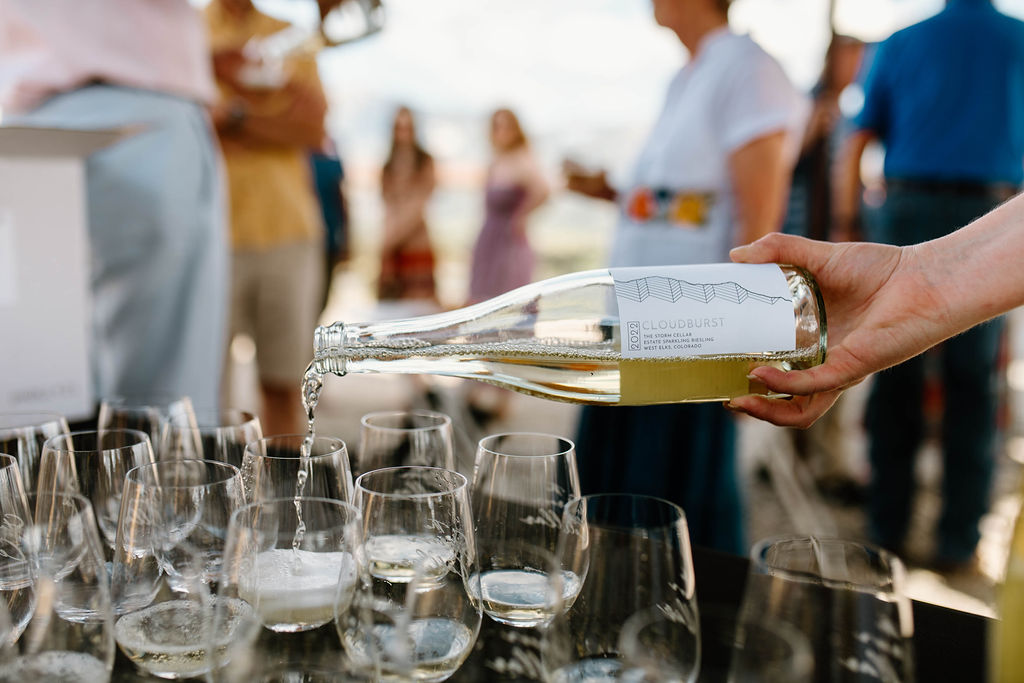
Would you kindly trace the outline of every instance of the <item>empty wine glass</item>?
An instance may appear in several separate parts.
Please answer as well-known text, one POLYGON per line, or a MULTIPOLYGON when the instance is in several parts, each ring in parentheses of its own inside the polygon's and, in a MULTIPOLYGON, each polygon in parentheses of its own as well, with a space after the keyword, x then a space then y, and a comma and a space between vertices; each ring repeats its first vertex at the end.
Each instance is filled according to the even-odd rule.
POLYGON ((22 482, 26 490, 35 490, 40 458, 43 446, 46 440, 59 434, 66 434, 70 432, 66 419, 59 414, 44 412, 12 413, 0 414, 0 453, 8 454, 16 458, 20 466, 22 482))
POLYGON ((128 429, 138 430, 147 434, 154 449, 159 446, 163 428, 171 422, 181 425, 196 425, 195 411, 190 398, 186 396, 155 394, 143 395, 107 397, 101 401, 97 423, 97 430, 128 429))
POLYGON ((181 584, 178 549, 188 547, 190 552, 199 556, 201 579, 206 584, 216 581, 219 577, 230 515, 245 502, 239 469, 225 463, 205 460, 169 460, 134 468, 127 473, 118 524, 112 575, 112 592, 115 610, 119 614, 146 608, 152 604, 165 585, 173 592, 183 592, 188 588, 181 584))
POLYGON ((566 567, 556 557, 562 515, 566 502, 581 495, 573 442, 560 437, 533 433, 511 433, 488 436, 480 440, 474 472, 472 498, 476 525, 483 610, 496 621, 513 626, 531 627, 544 623, 552 617, 556 607, 548 594, 548 572, 562 570, 561 584, 564 592, 559 603, 570 607, 581 585, 581 578, 566 567))
POLYGON ((338 599, 343 611, 351 600, 356 578, 355 553, 360 543, 361 513, 349 503, 325 498, 301 497, 283 497, 247 504, 233 514, 228 534, 227 556, 219 595, 243 600, 252 606, 266 628, 276 632, 292 632, 312 630, 333 620, 338 599), (339 583, 346 587, 339 592, 339 583))
POLYGON ((453 436, 451 418, 445 414, 424 410, 377 412, 364 415, 361 419, 361 437, 356 470, 361 474, 378 469, 401 466, 437 467, 454 471, 453 436))
POLYGON ((16 641, 24 629, 33 612, 35 600, 32 565, 33 559, 25 550, 22 542, 24 532, 32 523, 29 505, 22 483, 18 463, 11 455, 0 454, 0 599, 5 602, 11 623, 10 642, 16 641))
POLYGON ((64 434, 49 438, 44 445, 39 474, 39 492, 75 491, 82 494, 91 502, 102 537, 107 560, 112 561, 123 488, 127 472, 133 468, 154 463, 154 458, 149 437, 143 431, 111 429, 105 431, 64 434))
POLYGON ((683 681, 693 681, 699 669, 700 638, 693 569, 686 520, 682 509, 672 503, 652 497, 618 494, 602 494, 573 499, 564 507, 560 555, 569 558, 569 569, 582 580, 582 588, 570 609, 555 615, 545 633, 542 649, 542 663, 551 680, 558 683, 616 680, 626 672, 619 641, 623 625, 636 612, 655 607, 681 626, 676 642, 683 681))
POLYGON ((247 498, 249 502, 296 495, 334 499, 349 502, 352 497, 352 477, 345 443, 340 439, 318 436, 312 440, 308 457, 303 459, 300 450, 306 437, 302 435, 288 435, 264 438, 248 444, 245 449, 241 470, 247 498))
POLYGON ((104 681, 109 679, 114 659, 113 614, 108 585, 108 577, 98 530, 89 501, 75 493, 41 493, 36 498, 36 521, 25 528, 21 542, 22 554, 32 558, 33 570, 34 607, 31 618, 18 641, 16 658, 0 666, 0 681, 30 680, 43 681, 104 681))
POLYGON ((210 410, 196 409, 194 421, 184 416, 171 419, 163 429, 157 455, 158 459, 200 459, 215 460, 241 467, 246 445, 263 437, 259 419, 251 413, 234 409, 210 410))
POLYGON ((913 660, 911 642, 913 628, 910 602, 904 591, 905 573, 902 563, 893 554, 869 544, 838 539, 794 536, 760 541, 752 549, 752 561, 744 594, 741 614, 769 617, 792 625, 806 637, 812 649, 814 663, 813 680, 817 682, 877 681, 900 682, 913 680, 913 660))
POLYGON ((480 591, 469 586, 477 580, 476 549, 466 478, 450 470, 420 467, 395 467, 362 474, 356 481, 356 502, 362 513, 364 551, 359 556, 359 579, 352 607, 337 619, 339 634, 350 657, 364 672, 378 668, 384 680, 407 679, 437 681, 448 679, 468 656, 476 640, 482 616, 478 602, 470 597, 480 591))

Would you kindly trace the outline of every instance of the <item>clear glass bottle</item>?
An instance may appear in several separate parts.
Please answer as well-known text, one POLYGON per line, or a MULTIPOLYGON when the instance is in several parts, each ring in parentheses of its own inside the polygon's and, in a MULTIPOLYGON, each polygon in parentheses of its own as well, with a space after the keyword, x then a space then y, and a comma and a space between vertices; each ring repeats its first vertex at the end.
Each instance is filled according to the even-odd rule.
POLYGON ((790 266, 718 264, 709 266, 605 269, 574 273, 526 285, 482 303, 447 312, 401 320, 354 324, 338 323, 316 328, 312 369, 321 374, 376 373, 420 373, 476 379, 543 398, 595 405, 632 405, 716 401, 767 391, 747 374, 756 366, 771 365, 785 369, 803 369, 822 363, 826 348, 825 308, 815 282, 807 272, 790 266), (771 286, 761 284, 773 278, 771 286))

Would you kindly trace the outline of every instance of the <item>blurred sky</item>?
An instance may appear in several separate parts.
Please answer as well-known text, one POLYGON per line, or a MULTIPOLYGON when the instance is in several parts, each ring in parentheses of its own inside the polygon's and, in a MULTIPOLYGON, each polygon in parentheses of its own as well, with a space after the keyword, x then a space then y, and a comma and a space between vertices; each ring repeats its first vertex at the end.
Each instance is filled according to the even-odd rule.
MULTIPOLYGON (((600 165, 623 165, 658 110, 666 82, 686 58, 675 36, 653 22, 649 0, 386 0, 387 19, 384 31, 359 43, 326 51, 321 58, 322 76, 332 100, 330 127, 344 152, 355 164, 384 155, 391 111, 398 102, 408 103, 422 116, 425 139, 441 160, 473 162, 486 155, 486 115, 497 105, 513 106, 541 151, 551 158, 569 154, 600 165)), ((777 57, 798 86, 807 89, 815 81, 828 38, 827 0, 735 0, 730 17, 736 30, 749 33, 777 57)), ((836 13, 837 29, 872 42, 941 9, 944 0, 839 0, 836 13)), ((1024 18, 1024 0, 1002 0, 995 3, 1002 10, 1024 18)), ((260 5, 268 8, 298 5, 290 0, 263 0, 260 5)))

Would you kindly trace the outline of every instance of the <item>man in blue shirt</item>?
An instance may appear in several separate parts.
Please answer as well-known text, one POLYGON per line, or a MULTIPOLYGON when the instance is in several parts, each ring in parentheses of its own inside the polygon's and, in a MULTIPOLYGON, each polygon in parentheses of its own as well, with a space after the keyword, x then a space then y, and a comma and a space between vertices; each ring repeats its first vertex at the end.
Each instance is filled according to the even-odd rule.
MULTIPOLYGON (((1024 179, 1024 23, 998 13, 989 0, 948 0, 943 12, 896 33, 879 46, 865 85, 865 104, 856 122, 859 129, 849 140, 836 201, 837 237, 849 240, 858 205, 860 157, 866 145, 877 138, 885 147, 886 200, 882 210, 879 240, 901 246, 932 240, 965 225, 1013 195, 1024 179)), ((1002 324, 998 319, 945 342, 933 357, 944 384, 945 408, 941 429, 944 464, 943 504, 934 564, 939 568, 952 570, 971 566, 979 536, 978 523, 987 509, 993 466, 998 395, 996 367, 1002 324)), ((869 501, 870 529, 875 542, 901 552, 911 517, 915 456, 925 434, 924 408, 926 359, 920 356, 876 376, 867 411, 872 479, 869 501)), ((921 314, 943 316, 948 312, 936 309, 921 314)))

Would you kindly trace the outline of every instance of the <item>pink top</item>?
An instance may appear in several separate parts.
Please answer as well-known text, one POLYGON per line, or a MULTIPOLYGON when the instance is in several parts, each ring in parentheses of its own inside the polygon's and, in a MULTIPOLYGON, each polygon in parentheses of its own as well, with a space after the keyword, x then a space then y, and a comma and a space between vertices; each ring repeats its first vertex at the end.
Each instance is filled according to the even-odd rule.
POLYGON ((201 16, 187 0, 0 0, 0 106, 10 113, 32 108, 51 95, 72 89, 94 80, 172 94, 208 103, 216 99, 209 49, 201 16))

